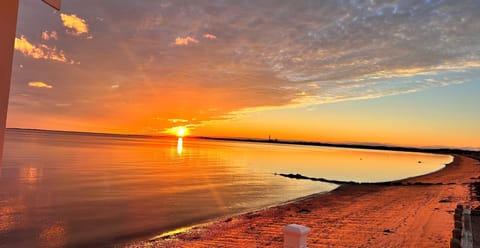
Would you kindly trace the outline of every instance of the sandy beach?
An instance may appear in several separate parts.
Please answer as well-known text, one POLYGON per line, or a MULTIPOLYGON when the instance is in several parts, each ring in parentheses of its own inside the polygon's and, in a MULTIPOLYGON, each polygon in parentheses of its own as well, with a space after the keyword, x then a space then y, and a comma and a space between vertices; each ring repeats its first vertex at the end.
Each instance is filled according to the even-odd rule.
POLYGON ((308 247, 449 247, 453 224, 453 212, 457 204, 476 204, 472 199, 468 184, 480 180, 480 162, 472 158, 456 155, 454 161, 441 170, 427 175, 401 180, 402 185, 391 186, 370 184, 344 185, 329 193, 315 195, 290 203, 215 221, 208 224, 196 226, 184 232, 148 242, 139 242, 128 245, 132 247, 282 247, 283 243, 282 226, 293 223, 304 225, 311 228, 308 240, 308 247))

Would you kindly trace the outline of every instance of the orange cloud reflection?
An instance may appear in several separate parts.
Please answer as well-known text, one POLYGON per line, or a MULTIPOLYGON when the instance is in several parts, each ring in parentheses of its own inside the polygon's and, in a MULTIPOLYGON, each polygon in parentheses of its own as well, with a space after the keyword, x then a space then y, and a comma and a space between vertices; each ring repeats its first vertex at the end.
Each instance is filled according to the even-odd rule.
POLYGON ((34 184, 38 182, 41 178, 43 175, 43 173, 39 168, 35 167, 24 167, 20 169, 20 177, 22 182, 29 184, 34 184))
POLYGON ((66 232, 64 224, 62 222, 58 222, 51 225, 50 225, 43 227, 41 232, 39 235, 39 241, 41 245, 41 247, 64 247, 67 241, 66 236, 66 232))

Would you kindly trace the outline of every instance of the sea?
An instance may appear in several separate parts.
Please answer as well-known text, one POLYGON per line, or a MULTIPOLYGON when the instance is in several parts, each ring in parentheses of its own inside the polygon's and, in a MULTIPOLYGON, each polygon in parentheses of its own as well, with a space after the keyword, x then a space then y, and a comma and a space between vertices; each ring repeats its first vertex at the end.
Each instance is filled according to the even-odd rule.
POLYGON ((385 182, 425 174, 441 169, 452 160, 452 156, 421 153, 399 152, 285 144, 211 140, 187 137, 181 138, 118 135, 15 129, 7 129, 4 148, 3 162, 0 166, 0 247, 112 247, 139 240, 146 240, 166 232, 280 204, 314 194, 325 193, 336 189, 339 185, 315 181, 291 179, 280 176, 279 173, 290 173, 333 180, 365 182, 385 182))

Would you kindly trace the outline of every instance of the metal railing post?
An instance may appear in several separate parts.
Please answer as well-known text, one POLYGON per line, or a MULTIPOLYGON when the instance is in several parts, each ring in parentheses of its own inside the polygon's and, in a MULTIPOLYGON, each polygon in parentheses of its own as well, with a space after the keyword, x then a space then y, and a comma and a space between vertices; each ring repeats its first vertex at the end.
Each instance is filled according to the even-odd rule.
POLYGON ((16 29, 18 10, 18 0, 10 0, 6 1, 2 1, 0 9, 0 33, 2 34, 2 38, 0 42, 0 165, 3 158, 3 148, 8 106, 9 94, 11 82, 12 67, 16 29))

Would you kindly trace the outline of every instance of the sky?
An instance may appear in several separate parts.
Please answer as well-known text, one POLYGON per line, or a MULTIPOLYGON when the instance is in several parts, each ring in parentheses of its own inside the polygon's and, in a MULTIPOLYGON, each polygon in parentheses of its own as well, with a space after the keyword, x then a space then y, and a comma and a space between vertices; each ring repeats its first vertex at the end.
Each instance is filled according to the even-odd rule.
POLYGON ((405 1, 390 1, 242 0, 153 1, 145 0, 63 0, 61 12, 56 11, 39 0, 21 0, 19 11, 7 127, 137 134, 174 134, 179 127, 187 127, 189 135, 202 136, 267 138, 345 143, 380 144, 423 147, 451 147, 480 149, 480 96, 480 1, 405 1))

